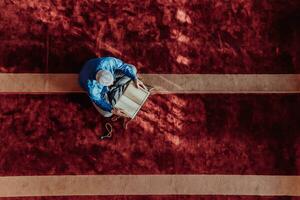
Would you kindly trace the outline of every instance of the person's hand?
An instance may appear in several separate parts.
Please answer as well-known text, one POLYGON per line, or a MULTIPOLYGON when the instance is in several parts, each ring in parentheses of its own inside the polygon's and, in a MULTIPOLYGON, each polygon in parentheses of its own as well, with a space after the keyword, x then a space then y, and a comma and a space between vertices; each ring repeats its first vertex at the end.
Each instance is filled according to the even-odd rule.
POLYGON ((136 88, 141 88, 145 90, 148 90, 146 86, 145 86, 143 82, 137 79, 135 79, 134 82, 136 88))
POLYGON ((112 111, 112 114, 117 115, 123 117, 128 117, 128 116, 124 111, 124 110, 118 108, 114 108, 112 111))

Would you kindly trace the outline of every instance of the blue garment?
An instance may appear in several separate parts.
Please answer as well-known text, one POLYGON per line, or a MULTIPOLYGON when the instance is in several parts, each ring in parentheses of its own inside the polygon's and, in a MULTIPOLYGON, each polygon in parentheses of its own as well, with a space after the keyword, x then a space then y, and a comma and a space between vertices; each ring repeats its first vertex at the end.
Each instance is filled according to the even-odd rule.
POLYGON ((86 62, 82 69, 80 73, 79 80, 81 87, 86 90, 91 100, 98 106, 105 111, 112 112, 112 106, 107 97, 107 93, 109 92, 109 87, 102 85, 96 81, 96 73, 100 70, 106 70, 112 73, 115 80, 115 73, 118 69, 127 76, 134 80, 137 78, 136 75, 137 72, 135 67, 133 65, 127 64, 123 62, 119 59, 112 57, 104 57, 92 59, 86 62))

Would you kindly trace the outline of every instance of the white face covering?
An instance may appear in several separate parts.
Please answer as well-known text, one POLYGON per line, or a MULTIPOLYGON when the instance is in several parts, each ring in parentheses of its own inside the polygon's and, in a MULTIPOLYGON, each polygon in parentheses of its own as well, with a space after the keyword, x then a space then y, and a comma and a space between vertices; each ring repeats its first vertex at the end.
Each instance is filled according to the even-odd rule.
POLYGON ((101 84, 105 86, 109 86, 113 84, 114 78, 113 76, 109 71, 105 70, 101 70, 97 72, 96 76, 96 80, 101 84))

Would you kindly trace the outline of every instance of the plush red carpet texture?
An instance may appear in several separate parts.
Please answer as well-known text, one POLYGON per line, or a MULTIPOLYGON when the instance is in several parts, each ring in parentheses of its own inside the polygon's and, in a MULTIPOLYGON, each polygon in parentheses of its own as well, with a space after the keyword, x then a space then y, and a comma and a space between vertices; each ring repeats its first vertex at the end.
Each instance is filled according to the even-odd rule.
POLYGON ((13 199, 18 200, 104 200, 108 199, 115 200, 299 200, 299 198, 295 197, 270 197, 248 196, 199 196, 195 196, 191 195, 187 196, 179 195, 181 196, 159 196, 155 195, 153 196, 83 196, 51 197, 33 197, 11 198, 0 198, 2 200, 9 200, 13 199))
POLYGON ((270 94, 264 95, 152 95, 136 119, 129 124, 127 130, 123 130, 119 122, 113 123, 115 130, 112 140, 98 141, 98 137, 103 131, 104 120, 89 102, 88 97, 83 95, 0 95, 0 146, 0 176, 19 175, 86 174, 257 174, 280 175, 300 175, 300 126, 299 122, 300 116, 300 96, 284 94, 280 95, 270 94))
MULTIPOLYGON (((202 94, 155 95, 151 96, 135 119, 129 123, 126 131, 122 126, 122 121, 111 122, 114 128, 113 137, 101 142, 98 137, 105 132, 104 124, 110 120, 101 117, 85 94, 38 95, 22 94, 0 94, 0 176, 36 175, 119 174, 217 174, 300 175, 300 94, 202 94)), ((164 73, 257 74, 300 73, 300 0, 294 0, 171 0, 146 0, 140 1, 122 0, 29 0, 25 1, 11 0, 2 0, 0 4, 0 73, 78 73, 85 61, 94 57, 115 56, 136 66, 139 73, 164 73)), ((192 200, 300 200, 296 197, 214 196, 68 196, 66 197, 44 197, 0 198, 0 199, 37 200, 59 199, 94 200, 114 199, 119 200, 165 200, 177 199, 192 200)))
POLYGON ((131 1, 125 0, 120 1, 110 0, 95 1, 83 0, 78 1, 68 0, 49 0, 43 1, 35 0, 25 1, 5 0, 0 2, 0 72, 79 72, 82 65, 87 59, 99 56, 113 55, 137 66, 138 70, 143 73, 300 73, 299 25, 300 1, 296 0, 262 0, 258 1, 248 0, 231 0, 227 1, 211 0, 172 1, 158 0, 131 1))

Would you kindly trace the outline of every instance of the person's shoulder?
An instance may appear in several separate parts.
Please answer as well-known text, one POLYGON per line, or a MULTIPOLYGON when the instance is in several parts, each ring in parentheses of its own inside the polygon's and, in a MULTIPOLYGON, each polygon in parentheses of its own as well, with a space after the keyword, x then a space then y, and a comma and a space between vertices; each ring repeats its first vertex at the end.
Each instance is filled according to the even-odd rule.
POLYGON ((92 96, 96 95, 96 96, 100 93, 101 93, 104 88, 104 86, 100 84, 95 80, 88 80, 87 83, 87 89, 92 96))
POLYGON ((120 59, 115 57, 109 56, 107 57, 101 57, 102 60, 111 61, 122 61, 120 59))
POLYGON ((102 60, 100 62, 100 66, 104 67, 105 68, 114 68, 119 66, 123 64, 123 61, 115 57, 102 57, 102 60))
POLYGON ((111 56, 108 56, 104 57, 98 57, 101 59, 118 59, 115 57, 111 56))
POLYGON ((87 85, 89 88, 90 89, 98 88, 102 88, 102 85, 100 84, 95 80, 93 80, 89 79, 88 81, 87 79, 87 85))
POLYGON ((88 60, 87 63, 92 62, 96 62, 108 60, 120 60, 120 59, 115 57, 109 56, 105 57, 101 57, 93 58, 88 60))
POLYGON ((85 64, 86 68, 90 68, 88 69, 94 68, 96 72, 97 71, 103 68, 104 68, 111 63, 114 62, 114 57, 97 57, 99 58, 95 58, 88 60, 85 64))

